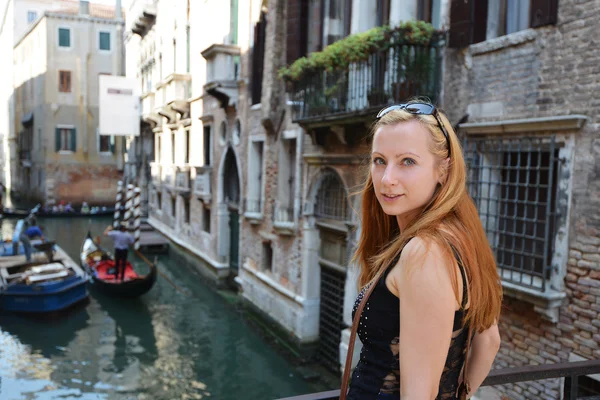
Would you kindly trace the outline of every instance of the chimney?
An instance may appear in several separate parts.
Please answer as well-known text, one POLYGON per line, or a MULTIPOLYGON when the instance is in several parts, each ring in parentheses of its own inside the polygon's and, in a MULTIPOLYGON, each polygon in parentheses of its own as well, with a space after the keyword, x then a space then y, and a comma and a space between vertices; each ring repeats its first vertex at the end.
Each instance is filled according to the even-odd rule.
POLYGON ((121 20, 123 16, 122 15, 122 11, 121 0, 116 0, 116 6, 115 15, 117 20, 121 20))
POLYGON ((89 15, 89 2, 86 0, 80 0, 79 3, 80 8, 79 9, 79 14, 82 15, 89 15))

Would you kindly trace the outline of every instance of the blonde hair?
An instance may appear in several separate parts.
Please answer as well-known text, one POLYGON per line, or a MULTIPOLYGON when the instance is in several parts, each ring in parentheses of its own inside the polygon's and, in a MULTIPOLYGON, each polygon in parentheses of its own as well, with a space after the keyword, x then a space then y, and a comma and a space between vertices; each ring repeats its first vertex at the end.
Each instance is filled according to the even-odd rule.
POLYGON ((375 194, 370 168, 366 180, 360 193, 362 197, 361 212, 361 230, 357 248, 353 258, 360 266, 359 285, 364 286, 374 279, 379 270, 390 267, 391 262, 397 257, 410 239, 417 236, 429 242, 438 244, 449 262, 450 274, 456 298, 459 299, 455 252, 465 270, 469 283, 468 287, 469 307, 465 316, 465 322, 470 322, 479 332, 489 328, 499 317, 502 299, 502 289, 493 254, 488 242, 475 205, 466 190, 466 167, 459 140, 447 118, 443 113, 439 112, 438 116, 448 135, 447 141, 434 115, 416 115, 403 110, 393 110, 381 117, 372 127, 372 136, 380 128, 416 120, 430 133, 430 151, 441 161, 447 159, 450 153, 451 158, 446 166, 445 179, 439 186, 430 201, 416 218, 401 233, 398 226, 396 216, 385 214, 379 204, 375 194))

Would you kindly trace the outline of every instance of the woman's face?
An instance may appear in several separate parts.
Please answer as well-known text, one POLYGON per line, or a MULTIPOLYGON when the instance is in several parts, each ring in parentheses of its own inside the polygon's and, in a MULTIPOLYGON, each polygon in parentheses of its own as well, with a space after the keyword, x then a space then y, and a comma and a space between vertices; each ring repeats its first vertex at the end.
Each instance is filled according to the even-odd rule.
POLYGON ((430 201, 438 184, 442 179, 438 158, 430 150, 431 139, 429 131, 416 120, 412 120, 394 125, 380 127, 374 134, 371 162, 371 174, 376 196, 384 212, 389 215, 397 216, 400 228, 404 229, 407 223, 430 201))

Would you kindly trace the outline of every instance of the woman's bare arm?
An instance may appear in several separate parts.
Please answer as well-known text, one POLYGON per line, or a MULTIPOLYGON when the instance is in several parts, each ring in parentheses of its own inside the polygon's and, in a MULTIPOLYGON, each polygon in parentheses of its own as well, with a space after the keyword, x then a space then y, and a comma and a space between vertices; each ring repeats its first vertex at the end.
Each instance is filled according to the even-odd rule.
POLYGON ((501 341, 497 324, 480 333, 476 333, 472 341, 472 346, 469 355, 469 361, 467 374, 471 389, 470 395, 476 392, 479 387, 487 376, 492 366, 492 364, 499 349, 501 341))
POLYGON ((453 290, 448 267, 437 244, 424 242, 418 238, 413 238, 404 249, 399 263, 390 273, 400 298, 400 355, 401 399, 434 399, 438 393, 440 380, 447 356, 452 334, 454 314, 458 304, 453 290))

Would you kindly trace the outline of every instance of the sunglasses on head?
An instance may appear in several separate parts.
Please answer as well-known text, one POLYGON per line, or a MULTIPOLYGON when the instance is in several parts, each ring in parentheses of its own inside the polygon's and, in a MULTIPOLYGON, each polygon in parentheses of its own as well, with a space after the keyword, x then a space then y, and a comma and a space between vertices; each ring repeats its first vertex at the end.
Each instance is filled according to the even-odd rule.
POLYGON ((450 142, 449 135, 442 122, 439 117, 439 113, 437 109, 433 105, 425 103, 405 103, 403 104, 398 104, 389 106, 383 109, 378 113, 376 118, 379 119, 390 112, 396 110, 403 110, 411 114, 418 115, 430 115, 434 116, 437 122, 439 127, 442 131, 446 139, 448 146, 448 152, 450 156, 450 142))

